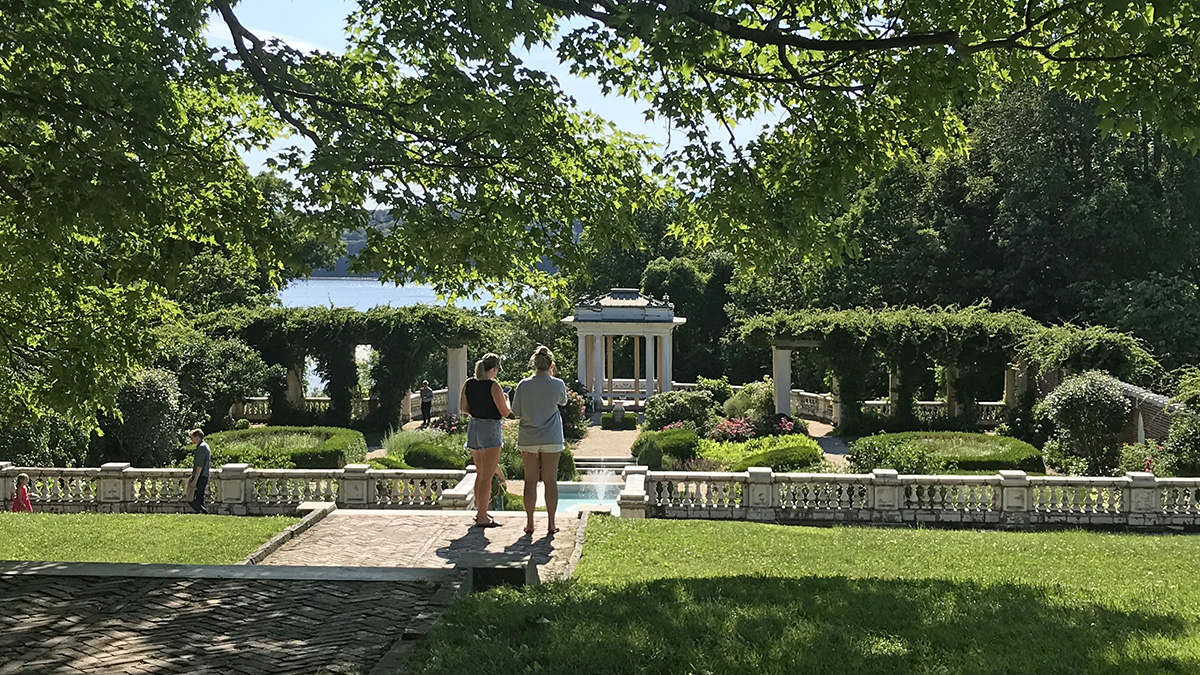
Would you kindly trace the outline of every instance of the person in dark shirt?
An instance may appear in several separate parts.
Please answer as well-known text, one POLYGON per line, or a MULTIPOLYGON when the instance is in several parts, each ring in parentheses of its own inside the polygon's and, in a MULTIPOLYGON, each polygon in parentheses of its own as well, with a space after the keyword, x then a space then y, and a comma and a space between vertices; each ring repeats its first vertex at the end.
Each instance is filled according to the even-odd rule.
POLYGON ((500 370, 500 356, 489 352, 475 364, 475 377, 467 380, 464 384, 460 398, 460 410, 469 416, 466 447, 470 450, 476 468, 475 497, 477 512, 475 527, 496 527, 501 525, 486 513, 491 497, 492 476, 498 474, 502 439, 501 432, 502 420, 511 414, 508 398, 501 387, 494 379, 500 370))
POLYGON ((422 422, 420 426, 424 428, 428 426, 431 415, 431 410, 434 397, 434 391, 430 388, 428 380, 424 380, 420 392, 422 422))
POLYGON ((190 441, 196 445, 193 456, 193 471, 188 483, 188 490, 193 496, 191 503, 193 510, 197 513, 208 514, 204 501, 210 477, 211 449, 204 440, 204 432, 199 429, 193 429, 189 434, 190 441))

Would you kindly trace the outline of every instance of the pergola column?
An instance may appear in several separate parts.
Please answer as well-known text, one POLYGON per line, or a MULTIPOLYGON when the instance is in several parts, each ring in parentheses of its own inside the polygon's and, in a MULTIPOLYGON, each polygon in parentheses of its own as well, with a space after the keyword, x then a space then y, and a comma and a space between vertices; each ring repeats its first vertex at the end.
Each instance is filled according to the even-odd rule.
POLYGON ((1009 364, 1005 371, 1004 378, 1004 402, 1008 408, 1015 407, 1017 400, 1017 367, 1013 364, 1009 364))
POLYGON ((294 364, 287 368, 286 374, 287 392, 287 400, 294 406, 302 406, 304 398, 303 384, 304 362, 302 359, 298 364, 294 364))
POLYGON ((655 355, 655 337, 652 335, 647 335, 645 341, 645 355, 646 371, 645 394, 647 399, 655 393, 656 380, 655 355))
POLYGON ((466 346, 447 347, 447 415, 454 415, 461 414, 460 398, 463 386, 468 377, 467 350, 466 346))
POLYGON ((604 358, 604 340, 603 336, 598 335, 592 337, 592 343, 591 366, 590 364, 592 382, 590 388, 594 402, 598 405, 602 405, 603 376, 604 372, 603 368, 604 358))
POLYGON ((791 350, 772 346, 772 360, 775 406, 775 410, 777 414, 791 415, 791 350))
POLYGON ((893 364, 889 366, 888 383, 890 415, 894 416, 898 414, 900 399, 900 378, 901 378, 899 366, 893 364))
POLYGON ((673 382, 673 331, 668 331, 662 338, 664 345, 662 350, 663 360, 663 370, 661 378, 663 392, 671 391, 673 382))
POLYGON ((947 412, 948 416, 955 417, 960 414, 959 405, 957 398, 957 386, 958 370, 956 366, 952 364, 948 364, 944 366, 945 389, 947 412))

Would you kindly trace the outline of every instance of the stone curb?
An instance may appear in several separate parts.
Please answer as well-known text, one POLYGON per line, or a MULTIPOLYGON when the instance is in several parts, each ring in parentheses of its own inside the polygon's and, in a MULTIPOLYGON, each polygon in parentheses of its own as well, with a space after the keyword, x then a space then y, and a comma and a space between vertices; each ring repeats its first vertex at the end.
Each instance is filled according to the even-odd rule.
POLYGON ((593 511, 590 509, 581 509, 578 514, 579 519, 579 523, 575 533, 575 538, 574 547, 567 563, 561 580, 565 581, 572 578, 575 568, 581 558, 582 552, 586 537, 586 531, 589 520, 589 516, 593 511))
POLYGON ((298 511, 310 511, 299 522, 287 528, 273 537, 237 564, 242 565, 257 565, 287 542, 303 533, 338 508, 335 503, 321 503, 305 502, 298 507, 298 511))
POLYGON ((362 582, 395 581, 407 582, 424 581, 443 583, 457 579, 455 570, 447 568, 344 567, 322 566, 220 565, 179 565, 128 563, 84 563, 17 561, 0 561, 0 577, 34 576, 159 578, 170 579, 255 580, 276 580, 362 582))

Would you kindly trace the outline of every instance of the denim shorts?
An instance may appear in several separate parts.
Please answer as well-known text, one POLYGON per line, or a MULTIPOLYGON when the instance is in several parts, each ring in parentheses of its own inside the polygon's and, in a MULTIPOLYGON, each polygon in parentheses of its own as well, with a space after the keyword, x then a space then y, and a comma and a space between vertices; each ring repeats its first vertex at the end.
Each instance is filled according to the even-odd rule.
POLYGON ((502 421, 498 419, 483 419, 471 418, 468 423, 466 447, 472 450, 500 447, 502 443, 502 436, 501 431, 502 421))

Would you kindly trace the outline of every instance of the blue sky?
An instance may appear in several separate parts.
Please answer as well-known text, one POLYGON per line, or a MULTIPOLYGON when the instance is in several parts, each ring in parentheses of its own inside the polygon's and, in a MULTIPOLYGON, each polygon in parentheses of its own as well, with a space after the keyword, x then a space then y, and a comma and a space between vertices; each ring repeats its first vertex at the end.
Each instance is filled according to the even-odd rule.
MULTIPOLYGON (((242 24, 260 37, 275 37, 300 50, 344 51, 345 46, 344 27, 346 15, 358 4, 341 0, 244 0, 234 7, 242 24)), ((552 50, 540 48, 524 56, 527 66, 555 75, 565 93, 575 98, 581 108, 589 110, 609 120, 625 131, 645 136, 664 146, 668 140, 668 130, 664 122, 647 122, 644 116, 646 104, 615 95, 604 96, 597 84, 571 75, 566 67, 560 64, 552 50)), ((231 45, 226 26, 214 15, 209 24, 208 39, 214 45, 231 45)), ((246 157, 252 171, 257 172, 263 168, 264 152, 246 157)))

